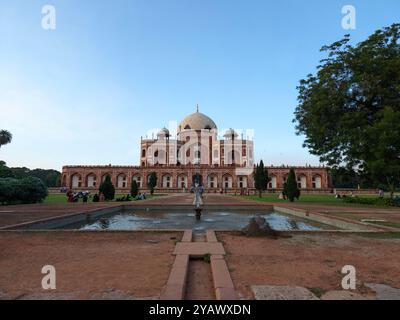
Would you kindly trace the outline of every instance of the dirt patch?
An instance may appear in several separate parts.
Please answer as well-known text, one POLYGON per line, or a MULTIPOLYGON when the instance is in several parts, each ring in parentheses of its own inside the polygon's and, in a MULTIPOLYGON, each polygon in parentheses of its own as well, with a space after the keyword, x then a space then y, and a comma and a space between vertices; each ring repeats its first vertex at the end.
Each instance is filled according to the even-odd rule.
POLYGON ((172 253, 176 240, 182 237, 182 233, 160 232, 63 232, 0 232, 0 298, 5 299, 116 299, 158 298, 168 278, 174 259, 172 253), (42 290, 41 283, 43 276, 40 271, 44 265, 53 265, 56 269, 56 290, 42 290))
POLYGON ((340 271, 344 265, 352 265, 356 267, 358 288, 357 292, 367 296, 372 294, 371 290, 362 285, 368 282, 386 284, 396 288, 400 288, 400 259, 400 239, 371 239, 353 235, 335 235, 331 234, 305 235, 295 235, 291 238, 274 240, 266 238, 249 238, 229 233, 219 233, 218 238, 223 241, 227 254, 226 259, 235 287, 243 298, 253 299, 250 285, 299 286, 323 291, 336 290, 341 290, 341 283, 343 276, 340 271))

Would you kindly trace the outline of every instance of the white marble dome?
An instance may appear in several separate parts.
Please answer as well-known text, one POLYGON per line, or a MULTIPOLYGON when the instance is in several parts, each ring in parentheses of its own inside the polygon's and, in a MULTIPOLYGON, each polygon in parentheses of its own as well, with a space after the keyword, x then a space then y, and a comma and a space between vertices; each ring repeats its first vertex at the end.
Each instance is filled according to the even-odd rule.
POLYGON ((234 129, 230 128, 225 132, 224 137, 228 139, 232 139, 232 137, 234 138, 238 137, 238 135, 234 129))
POLYGON ((157 134, 158 137, 169 137, 170 135, 170 133, 168 129, 164 127, 164 128, 161 129, 157 134))
POLYGON ((205 130, 217 129, 217 127, 213 120, 204 114, 197 111, 197 112, 194 113, 189 115, 183 119, 180 123, 178 127, 178 132, 179 132, 183 130, 198 130, 207 129, 205 130))

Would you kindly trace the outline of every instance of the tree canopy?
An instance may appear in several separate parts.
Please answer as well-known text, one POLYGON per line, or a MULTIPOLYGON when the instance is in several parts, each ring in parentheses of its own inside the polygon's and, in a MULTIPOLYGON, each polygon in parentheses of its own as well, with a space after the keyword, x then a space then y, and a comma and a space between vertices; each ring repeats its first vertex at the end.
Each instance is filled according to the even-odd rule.
POLYGON ((5 130, 0 130, 0 148, 3 145, 10 143, 12 140, 12 135, 9 131, 5 130))
POLYGON ((41 179, 47 187, 60 187, 61 172, 51 169, 34 169, 32 170, 28 168, 24 167, 8 167, 4 161, 0 161, 0 178, 10 178, 21 179, 29 177, 35 177, 41 179))
POLYGON ((364 41, 356 45, 351 45, 349 35, 329 46, 325 46, 320 50, 328 54, 326 59, 321 60, 315 75, 309 74, 307 78, 300 81, 298 99, 299 103, 295 111, 296 133, 305 136, 304 146, 308 148, 312 154, 319 156, 320 160, 333 167, 344 166, 362 172, 377 181, 385 183, 392 192, 400 182, 400 24, 394 24, 389 27, 378 30, 364 41))

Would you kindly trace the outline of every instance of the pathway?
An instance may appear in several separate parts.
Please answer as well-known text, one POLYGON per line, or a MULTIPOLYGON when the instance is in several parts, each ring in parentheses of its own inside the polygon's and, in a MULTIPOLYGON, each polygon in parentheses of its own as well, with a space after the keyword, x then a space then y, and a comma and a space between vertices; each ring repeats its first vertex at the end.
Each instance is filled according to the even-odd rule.
POLYGON ((161 296, 162 300, 201 299, 236 300, 237 296, 234 287, 224 256, 225 252, 223 245, 217 239, 214 231, 210 230, 206 231, 205 239, 197 238, 193 239, 193 235, 192 230, 186 230, 181 242, 177 243, 173 254, 176 256, 167 284, 161 296), (202 262, 193 259, 200 259, 203 258, 202 262), (209 283, 212 277, 212 287, 209 283), (208 291, 212 289, 212 292, 208 291))

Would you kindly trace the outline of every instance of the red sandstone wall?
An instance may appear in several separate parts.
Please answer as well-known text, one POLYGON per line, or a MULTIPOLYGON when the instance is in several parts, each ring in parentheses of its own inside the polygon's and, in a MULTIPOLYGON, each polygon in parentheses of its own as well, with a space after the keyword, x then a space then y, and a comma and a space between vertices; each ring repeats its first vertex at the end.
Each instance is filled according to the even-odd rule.
MULTIPOLYGON (((171 166, 167 167, 161 166, 146 167, 132 166, 65 166, 62 170, 62 186, 72 188, 72 176, 77 175, 80 181, 80 186, 74 189, 90 189, 87 186, 89 174, 96 176, 96 188, 91 188, 97 190, 104 176, 109 174, 113 183, 117 189, 126 190, 130 189, 132 178, 135 176, 141 176, 141 184, 145 189, 148 175, 152 172, 156 172, 158 177, 158 188, 162 190, 162 177, 166 175, 171 175, 171 186, 168 191, 183 191, 178 184, 178 176, 183 175, 187 175, 187 188, 191 188, 192 184, 192 176, 198 172, 203 178, 203 182, 206 186, 207 177, 213 173, 216 177, 217 181, 215 189, 221 189, 223 186, 223 177, 228 176, 232 177, 232 189, 238 189, 238 178, 236 168, 231 166, 221 166, 217 167, 205 166, 171 166), (126 181, 126 188, 118 188, 118 176, 122 175, 126 181)), ((321 177, 321 190, 326 190, 330 188, 330 178, 327 168, 319 167, 294 167, 296 175, 304 175, 306 179, 307 190, 312 190, 312 181, 313 177, 317 176, 321 177)), ((289 173, 290 167, 268 167, 268 172, 270 176, 275 175, 277 179, 277 189, 282 189, 285 176, 289 173)), ((254 188, 254 181, 251 173, 247 177, 248 190, 254 188)))

